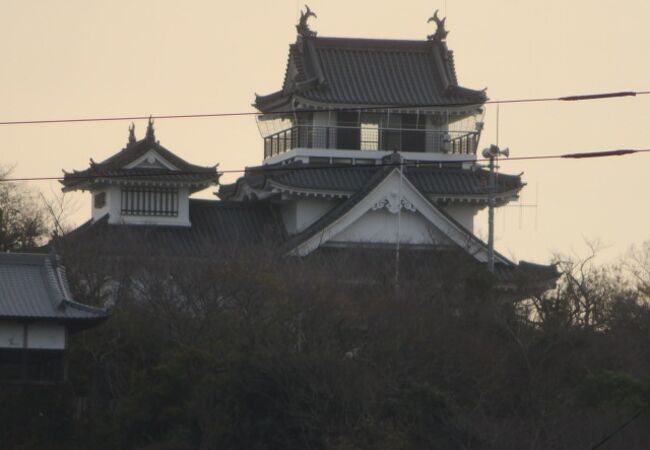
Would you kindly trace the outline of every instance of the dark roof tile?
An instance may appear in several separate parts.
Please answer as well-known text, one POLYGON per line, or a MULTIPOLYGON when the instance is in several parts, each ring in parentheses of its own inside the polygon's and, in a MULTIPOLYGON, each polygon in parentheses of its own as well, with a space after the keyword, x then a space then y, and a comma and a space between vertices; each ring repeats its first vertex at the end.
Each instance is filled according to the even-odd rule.
MULTIPOLYGON (((243 184, 259 189, 269 182, 291 189, 334 191, 353 193, 362 188, 383 166, 379 165, 336 167, 294 163, 283 166, 275 166, 252 168, 234 184, 221 186, 219 192, 220 197, 226 199, 233 198, 237 193, 237 187, 243 184)), ((409 180, 423 193, 433 196, 488 196, 489 172, 483 169, 438 168, 426 167, 406 167, 405 173, 409 180)), ((496 179, 496 194, 522 189, 523 185, 520 176, 515 175, 497 174, 496 179)))
POLYGON ((78 303, 73 300, 68 287, 64 269, 60 265, 55 255, 39 254, 0 253, 0 318, 22 318, 64 321, 96 321, 107 317, 106 311, 78 303))
POLYGON ((90 251, 98 251, 106 256, 119 256, 132 255, 137 256, 137 252, 151 256, 187 258, 216 258, 221 250, 259 245, 282 245, 286 237, 280 215, 273 205, 260 202, 237 202, 190 199, 189 212, 191 227, 108 224, 108 215, 96 222, 88 222, 64 238, 65 243, 83 242, 90 251))
POLYGON ((306 101, 330 104, 427 106, 468 105, 482 104, 487 98, 485 92, 458 87, 453 56, 443 41, 422 41, 312 37, 307 37, 302 42, 291 45, 284 84, 280 91, 264 96, 257 96, 255 105, 263 112, 287 105, 293 95, 306 101), (294 74, 290 68, 295 68, 294 74))
POLYGON ((96 180, 115 179, 129 179, 133 181, 168 181, 189 183, 210 184, 217 181, 216 167, 205 167, 191 164, 176 155, 161 145, 153 137, 147 137, 137 142, 130 143, 120 151, 103 161, 98 163, 91 161, 90 167, 84 170, 64 174, 64 178, 61 182, 67 190, 78 188, 96 180), (153 150, 178 170, 171 170, 166 168, 138 169, 127 169, 126 166, 142 157, 150 150, 153 150))

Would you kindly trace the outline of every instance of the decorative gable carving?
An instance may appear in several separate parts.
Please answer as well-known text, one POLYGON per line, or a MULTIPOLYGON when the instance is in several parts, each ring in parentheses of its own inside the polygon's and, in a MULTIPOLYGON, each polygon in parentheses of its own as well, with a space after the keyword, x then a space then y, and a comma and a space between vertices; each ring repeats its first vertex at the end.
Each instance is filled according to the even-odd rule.
MULTIPOLYGON (((329 242, 336 243, 353 242, 357 244, 368 243, 394 244, 397 238, 403 243, 414 244, 455 245, 461 247, 480 262, 487 262, 487 246, 469 231, 432 203, 396 168, 361 198, 351 198, 346 202, 355 202, 347 207, 345 202, 340 206, 341 214, 336 216, 336 208, 325 216, 332 215, 331 219, 294 246, 290 254, 304 256, 329 242), (397 217, 390 215, 398 213, 401 209, 405 209, 400 225, 401 230, 397 231, 397 217)), ((497 254, 498 262, 509 264, 508 260, 497 254)))
POLYGON ((160 156, 154 149, 148 151, 143 155, 123 168, 127 169, 159 169, 177 171, 179 169, 160 156))
POLYGON ((394 190, 389 193, 381 200, 373 205, 371 209, 374 210, 378 210, 384 208, 386 208, 390 213, 397 214, 401 209, 405 209, 416 213, 416 207, 407 199, 399 194, 397 191, 394 190))

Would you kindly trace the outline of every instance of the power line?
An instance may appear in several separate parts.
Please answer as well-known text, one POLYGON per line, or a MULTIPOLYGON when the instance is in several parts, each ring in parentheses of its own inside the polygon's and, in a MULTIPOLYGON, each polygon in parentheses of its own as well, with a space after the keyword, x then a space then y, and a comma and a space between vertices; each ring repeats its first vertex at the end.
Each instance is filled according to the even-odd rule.
MULTIPOLYGON (((408 161, 396 163, 382 163, 371 165, 359 165, 343 164, 291 166, 283 165, 261 166, 246 169, 237 169, 217 170, 214 174, 241 173, 249 172, 254 173, 283 172, 319 170, 326 170, 357 167, 369 168, 386 167, 429 167, 434 168, 446 165, 457 165, 464 162, 490 162, 485 158, 478 158, 474 160, 458 161, 408 161)), ((574 159, 583 159, 622 156, 633 154, 650 152, 650 148, 646 149, 621 149, 547 155, 512 157, 505 159, 500 159, 499 162, 504 162, 520 160, 574 159)), ((88 180, 98 178, 104 179, 117 178, 138 178, 157 177, 171 174, 167 172, 161 172, 150 168, 151 173, 142 173, 126 175, 120 174, 108 174, 104 175, 98 174, 85 175, 77 174, 67 174, 68 179, 88 180)), ((0 179, 0 182, 51 181, 58 181, 63 180, 64 176, 46 176, 44 177, 32 177, 8 178, 0 179)), ((194 171, 173 171, 173 175, 207 175, 210 173, 194 171)))
POLYGON ((464 102, 441 104, 413 104, 391 105, 379 105, 360 107, 320 108, 278 111, 263 113, 251 111, 245 112, 230 112, 202 113, 136 116, 85 117, 53 119, 43 119, 8 121, 0 121, 0 126, 69 123, 99 122, 156 119, 180 119, 211 118, 245 116, 274 115, 284 115, 298 113, 309 113, 327 111, 338 112, 389 110, 393 109, 434 108, 445 108, 482 105, 487 104, 507 104, 552 102, 557 101, 568 102, 598 100, 626 97, 632 97, 650 95, 650 90, 645 91, 624 91, 553 97, 525 98, 516 99, 490 100, 483 102, 464 102))

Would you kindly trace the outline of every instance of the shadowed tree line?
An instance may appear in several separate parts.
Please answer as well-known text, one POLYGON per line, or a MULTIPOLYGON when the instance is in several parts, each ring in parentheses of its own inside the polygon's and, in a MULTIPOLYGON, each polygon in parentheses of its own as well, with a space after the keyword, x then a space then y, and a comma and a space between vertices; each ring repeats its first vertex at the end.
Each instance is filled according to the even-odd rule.
MULTIPOLYGON (((596 266, 592 260, 556 259, 562 275, 557 287, 541 296, 516 300, 524 286, 501 290, 486 272, 449 253, 435 260, 419 272, 407 266, 401 269, 404 280, 395 292, 393 259, 362 252, 357 257, 321 254, 305 259, 278 258, 276 248, 214 248, 212 260, 152 258, 134 242, 128 260, 114 255, 99 242, 71 243, 55 240, 55 249, 63 255, 75 299, 94 305, 111 305, 112 316, 104 325, 70 337, 69 380, 63 386, 3 387, 0 391, 0 447, 10 449, 175 449, 285 450, 290 449, 505 449, 590 448, 631 418, 636 418, 600 448, 643 449, 650 440, 648 405, 650 398, 650 243, 633 250, 624 263, 613 267, 596 266)), ((15 244, 14 250, 31 246, 15 244)))

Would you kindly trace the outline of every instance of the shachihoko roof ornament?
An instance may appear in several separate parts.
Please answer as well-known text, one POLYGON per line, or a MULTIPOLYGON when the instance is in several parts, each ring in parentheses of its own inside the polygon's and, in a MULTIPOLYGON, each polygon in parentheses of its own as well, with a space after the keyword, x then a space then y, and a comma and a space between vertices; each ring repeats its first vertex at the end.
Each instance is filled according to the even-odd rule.
POLYGON ((129 134, 127 147, 128 146, 135 144, 137 140, 136 141, 135 132, 135 126, 133 122, 132 122, 131 126, 128 128, 129 134))
POLYGON ((305 4, 305 12, 301 11, 299 22, 296 26, 299 35, 306 37, 312 37, 317 35, 317 33, 309 28, 308 21, 309 17, 317 18, 317 15, 310 9, 308 5, 305 4))
POLYGON ((152 118, 152 116, 150 116, 148 122, 145 138, 145 140, 146 140, 150 142, 156 142, 155 138, 155 134, 154 125, 153 127, 154 122, 152 118))
POLYGON ((437 26, 435 33, 427 36, 428 40, 433 41, 437 41, 435 40, 441 41, 445 39, 448 34, 448 32, 445 28, 446 17, 441 19, 438 16, 438 10, 436 10, 433 16, 428 19, 427 23, 435 22, 437 26))

